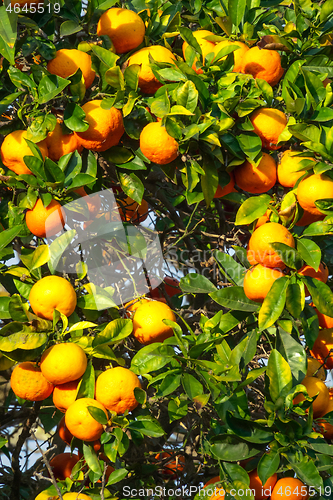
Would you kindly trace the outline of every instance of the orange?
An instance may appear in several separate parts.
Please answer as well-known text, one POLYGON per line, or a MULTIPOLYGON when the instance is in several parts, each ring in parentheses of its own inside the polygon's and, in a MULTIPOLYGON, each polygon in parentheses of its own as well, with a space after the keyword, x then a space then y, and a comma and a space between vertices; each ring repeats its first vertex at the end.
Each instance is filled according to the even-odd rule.
POLYGON ((131 10, 122 8, 111 8, 103 13, 98 22, 97 29, 97 33, 99 36, 106 35, 110 38, 117 54, 122 54, 138 47, 143 42, 145 34, 145 26, 143 21, 140 16, 131 10))
POLYGON ((258 166, 247 161, 243 164, 235 169, 234 172, 236 184, 243 190, 253 194, 258 194, 265 193, 271 189, 275 185, 277 176, 276 173, 276 163, 273 157, 266 153, 263 153, 262 159, 260 161, 258 166))
POLYGON ((319 320, 319 326, 324 329, 328 329, 333 328, 333 317, 327 316, 320 312, 315 308, 315 310, 319 320))
MULTIPOLYGON (((71 492, 63 494, 62 495, 63 500, 92 500, 92 497, 87 495, 83 493, 71 492)), ((54 500, 59 500, 59 497, 58 497, 54 500)))
POLYGON ((85 52, 75 49, 61 49, 56 52, 55 58, 49 61, 47 65, 47 70, 52 74, 59 76, 63 78, 67 78, 75 73, 79 69, 81 70, 84 79, 85 87, 89 88, 92 84, 95 78, 95 72, 92 68, 91 56, 85 52))
POLYGON ((243 72, 243 65, 244 57, 249 48, 245 43, 237 41, 228 40, 224 40, 216 44, 214 48, 214 53, 217 54, 224 47, 234 45, 238 46, 240 48, 233 52, 234 58, 234 66, 232 72, 243 72))
POLYGON ((269 222, 270 218, 271 210, 266 210, 265 214, 257 219, 257 221, 255 225, 255 229, 256 229, 261 226, 267 222, 269 222))
POLYGON ((324 219, 326 215, 322 214, 318 215, 314 214, 311 213, 306 210, 303 209, 303 213, 301 217, 296 223, 295 225, 298 226, 306 226, 313 223, 324 219))
POLYGON ((172 52, 165 47, 158 45, 147 47, 145 47, 131 55, 128 61, 128 65, 137 64, 142 66, 139 73, 139 81, 138 85, 142 92, 146 94, 154 94, 163 84, 158 81, 151 70, 150 65, 149 54, 156 62, 161 62, 174 64, 176 58, 172 52))
POLYGON ((315 359, 308 357, 307 360, 307 371, 306 376, 309 377, 316 377, 323 381, 327 380, 326 379, 326 374, 325 370, 320 362, 316 359, 315 359))
POLYGON ((250 258, 266 267, 276 267, 280 269, 284 269, 285 265, 279 256, 270 245, 272 243, 279 242, 294 248, 295 246, 295 242, 291 233, 283 225, 273 222, 269 222, 262 225, 254 231, 249 241, 248 248, 248 260, 250 258))
POLYGON ((126 198, 118 201, 117 205, 119 209, 120 216, 122 221, 129 222, 136 224, 142 222, 147 219, 148 213, 148 204, 146 200, 142 200, 140 205, 134 200, 127 196, 126 198))
POLYGON ((43 1, 25 0, 10 0, 12 1, 10 3, 13 8, 17 3, 20 7, 24 7, 25 5, 30 6, 32 3, 36 9, 37 7, 38 9, 38 5, 44 5, 44 3, 43 1))
POLYGON ((173 336, 173 332, 172 328, 163 323, 163 319, 167 319, 176 322, 176 316, 168 305, 158 301, 150 301, 141 305, 135 312, 133 319, 133 335, 142 344, 147 345, 156 342, 162 342, 169 337, 173 336))
POLYGON ((67 382, 75 381, 83 375, 87 366, 87 358, 85 353, 81 347, 72 342, 66 342, 64 343, 56 344, 48 348, 43 354, 41 360, 41 369, 44 376, 55 385, 69 383, 67 382))
POLYGON ((217 482, 220 482, 221 481, 220 476, 216 476, 214 477, 209 480, 204 484, 204 488, 211 484, 213 484, 217 482))
POLYGON ((208 499, 211 500, 224 500, 225 496, 225 491, 223 487, 215 489, 214 490, 214 494, 208 499), (215 492, 216 490, 216 494, 215 492))
POLYGON ((315 205, 315 201, 328 198, 333 198, 333 180, 325 174, 314 174, 302 180, 298 186, 297 191, 297 198, 299 203, 301 207, 309 213, 316 215, 324 215, 320 211, 315 205))
POLYGON ((99 194, 93 195, 87 195, 86 191, 85 191, 84 187, 81 187, 73 191, 80 196, 85 198, 90 216, 92 219, 96 217, 100 210, 101 206, 101 199, 99 194))
POLYGON ((138 403, 135 398, 134 393, 134 389, 137 387, 141 388, 141 384, 136 374, 126 368, 118 366, 118 367, 108 369, 99 375, 96 382, 95 399, 105 406, 104 407, 119 414, 123 414, 126 410, 131 411, 137 407, 138 403))
POLYGON ((263 301, 270 290, 275 280, 285 275, 278 269, 273 269, 269 267, 265 267, 258 263, 256 266, 247 271, 244 280, 244 290, 245 294, 248 298, 257 302, 263 302, 263 301))
POLYGON ((131 313, 135 312, 139 306, 145 303, 149 302, 149 300, 144 298, 140 298, 138 301, 138 299, 134 299, 127 303, 126 303, 124 307, 126 312, 125 311, 125 315, 128 317, 131 317, 131 313))
POLYGON ((278 480, 275 485, 272 492, 271 500, 286 500, 284 499, 293 500, 307 500, 309 497, 307 490, 307 488, 303 482, 296 478, 290 477, 285 477, 278 480))
POLYGON ((162 474, 167 476, 171 476, 170 479, 175 479, 184 469, 185 460, 184 456, 180 455, 175 456, 171 453, 167 452, 158 453, 154 458, 159 461, 163 461, 163 467, 162 474))
POLYGON ((333 388, 329 388, 329 399, 332 400, 333 398, 333 388))
POLYGON ((71 473, 73 468, 79 460, 79 456, 75 454, 71 455, 73 454, 66 452, 68 453, 61 453, 57 455, 50 460, 50 464, 51 468, 56 480, 62 481, 66 479, 71 477, 71 473))
POLYGON ((279 53, 273 50, 261 49, 257 46, 251 48, 244 54, 242 71, 246 74, 251 74, 254 78, 263 79, 272 86, 275 86, 280 80, 283 75, 284 71, 281 65, 281 59, 279 53))
POLYGON ((306 159, 314 161, 313 158, 307 157, 297 156, 298 152, 290 150, 286 150, 283 154, 278 165, 277 170, 278 181, 282 186, 287 187, 294 187, 298 179, 303 176, 306 172, 306 170, 298 170, 300 162, 306 159))
MULTIPOLYGON (((313 408, 313 417, 317 418, 321 416, 326 412, 326 408, 329 400, 329 392, 327 387, 324 382, 316 377, 310 377, 306 376, 301 383, 306 389, 310 397, 315 397, 318 393, 318 396, 312 404, 313 408)), ((294 398, 293 403, 295 405, 305 400, 304 394, 299 394, 294 398)))
POLYGON ((70 445, 73 438, 73 436, 68 430, 65 423, 65 415, 64 415, 58 424, 57 429, 59 436, 66 444, 70 445))
POLYGON ((42 200, 38 199, 33 209, 27 210, 25 219, 28 228, 32 234, 40 238, 50 237, 53 236, 62 230, 65 224, 66 216, 59 202, 52 200, 50 204, 46 207, 43 204, 42 200))
POLYGON ((254 490, 254 496, 255 500, 266 500, 270 495, 277 481, 277 474, 275 473, 269 478, 264 485, 258 476, 257 469, 255 469, 249 473, 250 482, 249 487, 252 490, 254 490))
MULTIPOLYGON (((26 165, 24 161, 24 156, 34 156, 26 141, 27 135, 27 130, 16 130, 7 135, 2 143, 0 151, 1 153, 1 159, 4 165, 18 175, 27 174, 33 174, 26 165)), ((35 144, 39 147, 44 160, 48 154, 48 151, 46 141, 44 140, 35 144)))
POLYGON ((103 425, 93 418, 88 409, 89 406, 95 407, 103 411, 106 417, 108 417, 106 410, 103 405, 94 399, 90 398, 79 398, 67 409, 65 416, 65 422, 66 426, 73 436, 81 440, 88 441, 94 441, 100 438, 100 437, 104 431, 103 425))
MULTIPOLYGON (((324 283, 326 283, 328 279, 329 271, 328 273, 328 268, 325 264, 321 263, 320 263, 318 271, 315 271, 315 269, 308 265, 304 265, 301 269, 298 270, 297 273, 303 276, 308 276, 316 279, 324 283)), ((306 296, 310 295, 310 293, 307 288, 306 286, 305 289, 306 296)))
POLYGON ((83 132, 75 132, 79 142, 86 149, 94 151, 104 151, 118 144, 124 132, 123 120, 121 111, 112 106, 110 109, 103 109, 101 106, 102 100, 93 100, 84 104, 82 108, 86 115, 85 120, 89 123, 89 128, 83 132))
POLYGON ((47 156, 52 160, 56 162, 63 156, 67 154, 81 149, 76 135, 74 133, 64 134, 62 128, 62 120, 58 119, 55 128, 50 132, 46 138, 46 143, 48 148, 48 152, 47 156))
MULTIPOLYGON (((205 37, 215 35, 211 31, 205 30, 199 30, 191 32, 201 48, 202 54, 202 61, 201 61, 204 66, 205 62, 205 57, 210 53, 214 52, 215 42, 210 42, 212 41, 205 40, 205 37)), ((202 74, 203 72, 202 68, 197 68, 197 62, 198 60, 196 56, 193 63, 192 68, 198 74, 202 74)), ((184 59, 185 59, 185 51, 188 46, 188 42, 184 42, 182 46, 182 50, 184 59)))
POLYGON ((74 311, 76 306, 77 300, 75 291, 72 285, 64 278, 56 276, 46 276, 34 284, 30 292, 29 299, 30 304, 33 311, 36 315, 45 319, 52 320, 54 308, 58 310, 67 317, 71 315, 74 311))
POLYGON ((23 362, 17 365, 12 372, 10 381, 12 390, 17 397, 31 401, 41 401, 49 397, 53 390, 53 384, 48 381, 44 376, 40 368, 34 362, 26 361, 28 362, 23 362))
MULTIPOLYGON (((180 282, 175 278, 170 277, 166 275, 163 279, 165 292, 170 298, 181 293, 181 290, 179 286, 180 282)), ((155 299, 159 299, 162 296, 160 291, 159 288, 153 288, 150 293, 150 297, 155 299)))
MULTIPOLYGON (((333 425, 329 423, 323 419, 323 420, 318 421, 317 423, 320 428, 323 435, 325 439, 329 439, 329 440, 333 439, 333 425)), ((323 416, 331 412, 333 412, 333 400, 329 399, 326 409, 326 410, 323 416)))
POLYGON ((333 368, 333 328, 323 329, 319 330, 319 333, 315 342, 310 352, 312 356, 316 358, 319 362, 323 364, 325 368, 329 369, 333 368))
POLYGON ((178 144, 176 140, 167 133, 165 126, 162 126, 161 122, 152 122, 144 127, 140 135, 140 148, 142 153, 152 162, 161 165, 168 164, 177 158, 178 154, 178 144))
POLYGON ((284 112, 274 108, 264 108, 257 108, 250 116, 250 120, 254 128, 254 132, 260 137, 263 147, 273 150, 281 148, 277 144, 279 137, 287 125, 287 118, 284 112))
POLYGON ((214 198, 220 198, 235 191, 234 187, 235 183, 234 177, 232 173, 229 173, 230 179, 230 180, 227 185, 222 188, 219 184, 215 193, 214 198))
POLYGON ((79 380, 75 380, 62 384, 54 386, 53 397, 53 403, 61 412, 65 413, 69 406, 75 401, 77 394, 79 380))

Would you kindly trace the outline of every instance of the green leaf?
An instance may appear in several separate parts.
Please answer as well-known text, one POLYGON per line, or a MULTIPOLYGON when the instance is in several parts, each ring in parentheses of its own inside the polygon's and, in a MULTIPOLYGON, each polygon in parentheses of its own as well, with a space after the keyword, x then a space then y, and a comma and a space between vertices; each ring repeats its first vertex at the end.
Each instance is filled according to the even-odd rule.
POLYGON ((284 308, 285 303, 286 299, 286 293, 289 282, 289 277, 281 277, 274 281, 272 286, 265 298, 259 312, 258 324, 261 331, 273 325, 280 316, 284 308))
POLYGON ((307 276, 302 276, 302 280, 307 287, 311 295, 313 303, 317 308, 319 312, 328 316, 333 317, 333 294, 331 290, 328 285, 314 278, 307 276))
POLYGON ((134 390, 134 395, 137 402, 142 405, 146 403, 147 398, 147 394, 146 393, 143 389, 139 387, 135 387, 134 390))
POLYGON ((27 320, 27 313, 22 301, 21 297, 17 294, 15 294, 11 296, 9 304, 9 313, 13 321, 22 322, 28 321, 27 320))
POLYGON ((247 225, 251 223, 255 220, 264 215, 272 199, 269 195, 265 194, 261 194, 263 195, 248 198, 240 207, 238 211, 237 210, 235 225, 247 225))
POLYGON ((237 27, 238 27, 243 20, 243 19, 245 12, 247 1, 245 0, 228 0, 228 14, 233 24, 237 27))
POLYGON ((11 65, 15 65, 15 45, 17 37, 17 25, 18 15, 14 12, 8 12, 5 5, 0 7, 0 52, 4 58, 8 60, 11 65))
POLYGON ((205 174, 201 176, 201 185, 204 196, 207 205, 208 207, 213 199, 217 189, 219 180, 218 176, 218 172, 214 162, 205 160, 203 163, 203 167, 205 174))
POLYGON ((202 51, 200 46, 198 42, 194 36, 191 29, 190 29, 186 27, 179 27, 179 32, 184 41, 188 43, 191 47, 193 47, 196 52, 201 56, 202 56, 202 51))
POLYGON ((60 37, 65 37, 69 36, 78 32, 82 29, 80 25, 76 22, 78 21, 67 20, 60 25, 60 37))
POLYGON ((305 262, 306 264, 315 269, 316 273, 318 271, 321 260, 321 250, 319 246, 313 241, 309 239, 303 238, 297 241, 297 250, 301 257, 305 262))
POLYGON ((332 0, 327 0, 321 5, 320 10, 320 21, 321 23, 325 22, 332 13, 333 11, 333 4, 332 0))
POLYGON ((76 399, 85 398, 89 398, 94 399, 95 395, 95 372, 92 363, 91 359, 88 363, 86 370, 81 379, 78 392, 76 399))
POLYGON ((324 235, 333 234, 333 224, 327 221, 319 221, 311 224, 305 228, 302 234, 302 236, 322 236, 324 235))
POLYGON ((50 259, 50 249, 48 245, 39 245, 33 253, 30 271, 37 269, 47 263, 50 259))
POLYGON ((262 142, 259 136, 253 132, 244 132, 239 134, 237 138, 241 149, 248 158, 253 161, 257 158, 262 149, 262 142))
POLYGON ((93 406, 87 406, 87 408, 91 416, 98 422, 103 425, 107 425, 108 421, 108 419, 104 411, 101 409, 97 407, 93 406))
POLYGON ((301 321, 303 330, 305 337, 306 343, 310 350, 313 346, 318 336, 319 330, 319 322, 318 317, 314 309, 308 305, 306 305, 300 316, 301 321))
POLYGON ((209 279, 202 275, 194 273, 190 273, 180 279, 180 287, 183 293, 209 293, 216 290, 215 286, 209 279))
POLYGON ((240 456, 243 460, 254 456, 258 454, 262 450, 266 448, 257 444, 243 442, 238 436, 227 434, 221 434, 211 439, 211 450, 213 454, 217 459, 230 462, 235 462, 239 461, 240 456))
POLYGON ((293 384, 292 381, 292 373, 287 361, 283 357, 276 349, 272 349, 269 357, 267 366, 266 373, 269 379, 269 392, 274 403, 277 399, 285 394, 286 395, 291 389, 293 384))
POLYGON ((135 355, 132 360, 131 365, 131 369, 135 374, 140 375, 144 375, 162 368, 166 365, 171 362, 174 356, 174 351, 172 347, 161 343, 154 343, 140 349, 135 355))
POLYGON ((263 485, 264 485, 269 478, 273 476, 274 473, 278 470, 280 462, 280 457, 279 453, 270 451, 270 453, 264 453, 259 462, 257 467, 257 471, 260 479, 263 485))
POLYGON ((48 262, 48 266, 52 274, 54 274, 56 269, 63 254, 71 243, 73 239, 76 234, 76 229, 71 230, 66 232, 58 237, 53 241, 49 247, 50 258, 48 262))
POLYGON ((127 427, 128 429, 137 431, 144 435, 151 437, 160 437, 166 435, 158 420, 150 416, 140 415, 137 416, 135 421, 131 421, 127 427))
POLYGON ((173 106, 172 107, 170 113, 169 111, 169 116, 178 115, 184 115, 191 116, 194 114, 188 110, 184 107, 179 105, 175 105, 173 106))
POLYGON ((105 344, 111 345, 119 342, 127 337, 132 333, 133 327, 133 322, 129 319, 125 319, 119 318, 112 321, 100 332, 97 335, 93 340, 92 347, 95 347, 100 345, 105 344))
POLYGON ((170 101, 167 92, 166 88, 164 92, 165 93, 163 93, 153 100, 151 104, 151 112, 158 117, 161 118, 165 115, 169 113, 170 109, 170 101))
POLYGON ((244 311, 253 312, 259 310, 259 304, 247 298, 244 291, 243 287, 239 286, 230 286, 209 294, 212 299, 213 300, 224 307, 238 311, 244 311))
MULTIPOLYGON (((15 101, 23 92, 21 91, 22 92, 17 92, 4 96, 0 101, 0 113, 1 115, 7 110, 11 103, 15 101)), ((1 46, 1 41, 0 44, 1 46)), ((1 6, 0 8, 1 10, 1 6)))
POLYGON ((244 277, 246 272, 246 268, 236 262, 234 258, 228 254, 220 251, 215 251, 215 258, 219 261, 226 272, 234 283, 239 286, 243 286, 244 277))
POLYGON ((11 317, 10 313, 9 312, 9 305, 11 298, 12 297, 1 296, 0 299, 0 318, 1 320, 6 319, 10 319, 11 317))
POLYGON ((96 475, 100 477, 102 473, 101 467, 97 456, 92 444, 84 442, 83 443, 83 452, 85 461, 87 464, 90 470, 92 470, 96 475))
POLYGON ((333 109, 331 108, 323 107, 316 111, 311 118, 312 121, 323 122, 333 120, 333 109))
POLYGON ((305 299, 304 293, 302 294, 301 286, 297 283, 289 283, 286 294, 286 308, 294 318, 299 318, 300 315, 304 307, 305 299))
POLYGON ((39 333, 35 333, 32 328, 22 325, 22 329, 19 333, 14 333, 5 337, 0 337, 0 351, 11 352, 17 349, 21 349, 27 351, 36 349, 42 346, 46 343, 47 339, 47 334, 44 332, 39 333))
POLYGON ((304 264, 298 253, 295 249, 283 243, 274 242, 276 243, 270 243, 270 247, 272 247, 279 256, 284 263, 289 267, 296 270, 300 268, 304 264))
POLYGON ((127 67, 124 72, 124 77, 126 85, 131 89, 136 92, 138 88, 139 75, 141 67, 140 65, 136 64, 132 64, 128 66, 127 67))
POLYGON ((106 485, 107 486, 109 486, 117 483, 121 481, 127 476, 128 472, 125 468, 121 468, 114 471, 110 474, 108 481, 106 485))
POLYGON ((188 397, 193 401, 195 397, 203 394, 203 387, 201 383, 192 375, 188 373, 184 373, 182 376, 182 384, 185 391, 188 397))
POLYGON ((293 378, 296 383, 301 383, 307 371, 307 358, 306 353, 302 345, 293 338, 290 334, 279 328, 277 338, 276 344, 276 348, 288 363, 290 367, 293 378))
POLYGON ((98 57, 100 61, 108 67, 111 68, 115 66, 116 62, 119 58, 120 57, 111 51, 97 45, 91 42, 90 47, 91 51, 98 57))
POLYGON ((187 81, 177 89, 176 94, 177 104, 187 109, 191 112, 194 112, 197 106, 198 98, 199 95, 194 83, 191 81, 187 81))
POLYGON ((84 121, 85 113, 83 109, 78 105, 72 102, 67 104, 64 113, 64 122, 66 126, 71 130, 77 132, 82 132, 86 131, 89 127, 88 122, 84 121))
POLYGON ((300 480, 318 490, 320 487, 323 492, 323 480, 319 473, 316 465, 313 459, 309 456, 304 455, 301 457, 295 455, 291 458, 289 454, 287 453, 286 457, 293 469, 296 473, 300 480))
POLYGON ((226 422, 231 431, 247 442, 260 444, 269 443, 273 438, 273 432, 264 427, 259 424, 243 418, 237 418, 232 412, 228 411, 226 414, 226 422))
POLYGON ((38 91, 39 96, 38 101, 39 104, 44 104, 52 100, 66 88, 70 83, 69 81, 60 77, 56 75, 44 75, 39 82, 38 91))
POLYGON ((140 204, 141 203, 144 191, 144 187, 141 180, 134 173, 128 174, 123 172, 119 172, 119 178, 121 186, 126 195, 135 201, 140 204))
POLYGON ((176 420, 178 420, 186 416, 188 411, 188 405, 186 401, 180 401, 178 397, 170 400, 168 404, 168 409, 169 419, 170 423, 176 420))
POLYGON ((105 75, 105 79, 106 81, 110 86, 119 90, 124 90, 125 88, 125 83, 123 74, 119 66, 114 66, 106 71, 105 75))
POLYGON ((24 225, 22 223, 21 225, 15 226, 14 227, 1 232, 0 235, 0 250, 1 250, 8 246, 9 242, 10 244, 14 238, 19 235, 22 230, 24 229, 24 225))

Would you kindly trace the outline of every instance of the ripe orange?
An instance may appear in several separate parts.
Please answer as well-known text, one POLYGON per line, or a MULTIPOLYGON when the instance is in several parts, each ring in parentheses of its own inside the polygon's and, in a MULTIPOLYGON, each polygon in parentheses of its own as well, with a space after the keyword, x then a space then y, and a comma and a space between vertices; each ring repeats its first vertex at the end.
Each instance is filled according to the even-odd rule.
MULTIPOLYGON (((313 417, 317 418, 324 415, 329 399, 329 392, 327 387, 324 382, 316 377, 305 377, 300 384, 305 386, 310 397, 318 396, 312 404, 313 408, 313 417)), ((293 403, 295 405, 305 400, 304 394, 299 394, 294 398, 293 403)))
POLYGON ((255 500, 266 500, 270 495, 277 481, 277 474, 275 473, 268 479, 264 485, 263 485, 258 475, 256 468, 249 473, 250 482, 249 486, 250 490, 254 490, 254 496, 255 500), (268 489, 270 491, 264 491, 268 489))
POLYGON ((142 222, 147 219, 148 213, 148 204, 146 200, 142 200, 140 205, 134 200, 127 196, 126 198, 118 201, 117 205, 119 209, 120 216, 122 221, 129 222, 136 224, 142 222))
POLYGON ((221 481, 220 476, 216 476, 214 477, 209 480, 204 484, 204 488, 211 484, 213 484, 217 482, 220 482, 221 481))
POLYGON ((143 344, 146 345, 156 342, 162 342, 169 337, 173 336, 173 332, 172 328, 163 323, 163 319, 168 319, 176 322, 176 316, 168 305, 158 301, 150 301, 141 305, 135 312, 133 319, 133 334, 138 341, 143 344))
POLYGON ((30 292, 29 299, 30 304, 33 311, 36 315, 45 319, 52 320, 54 308, 58 310, 67 317, 71 315, 74 311, 76 306, 77 300, 75 291, 72 285, 64 278, 56 276, 46 276, 34 284, 30 292))
MULTIPOLYGON (((297 273, 303 276, 308 276, 316 279, 324 283, 326 283, 328 279, 329 271, 328 273, 328 268, 325 264, 321 263, 320 263, 318 271, 315 271, 312 267, 308 265, 304 265, 302 268, 297 271, 297 273)), ((311 295, 306 286, 305 289, 306 296, 311 295)))
POLYGON ((234 176, 233 173, 229 173, 230 179, 229 183, 225 186, 222 188, 219 184, 218 186, 214 196, 214 198, 220 198, 229 194, 232 192, 235 192, 234 186, 235 184, 234 176))
MULTIPOLYGON (((1 160, 6 167, 14 172, 18 175, 27 174, 33 174, 26 165, 24 161, 24 156, 34 156, 26 141, 27 135, 27 130, 17 130, 8 134, 5 138, 1 146, 0 153, 1 151, 1 160)), ((48 153, 48 148, 45 140, 44 140, 35 144, 39 147, 44 160, 48 153)))
POLYGON ((329 369, 333 369, 333 328, 323 329, 319 330, 319 333, 315 342, 310 352, 312 356, 316 358, 319 362, 323 364, 325 368, 329 369))
POLYGON ((261 226, 267 222, 269 222, 270 218, 271 210, 266 210, 265 214, 257 219, 257 221, 255 225, 255 229, 259 228, 261 226))
POLYGON ((57 429, 59 436, 66 444, 70 445, 73 438, 73 436, 68 430, 65 423, 65 415, 64 415, 58 424, 57 429))
POLYGON ((126 368, 118 366, 118 367, 108 369, 99 375, 96 381, 95 398, 106 408, 119 414, 123 414, 126 410, 131 411, 137 407, 138 403, 135 398, 134 393, 134 389, 137 387, 141 388, 141 383, 137 376, 130 370, 126 368))
MULTIPOLYGON (((333 425, 329 423, 323 419, 317 422, 325 439, 329 439, 329 440, 333 439, 333 425)), ((326 410, 323 416, 331 412, 333 412, 333 400, 329 399, 326 409, 326 410)))
POLYGON ((48 148, 48 152, 47 156, 52 160, 56 162, 63 156, 76 150, 80 150, 81 148, 76 135, 74 133, 64 134, 62 130, 62 120, 58 119, 56 125, 53 131, 49 133, 46 139, 46 144, 48 148))
POLYGON ((327 380, 326 379, 326 373, 324 368, 320 362, 316 359, 315 359, 308 357, 307 360, 307 371, 306 376, 309 377, 316 377, 323 381, 327 380))
POLYGON ((324 329, 328 329, 333 328, 333 317, 328 316, 323 314, 320 312, 315 308, 315 310, 319 320, 319 326, 324 329))
MULTIPOLYGON (((205 40, 205 37, 210 36, 215 34, 210 31, 206 30, 199 30, 192 32, 192 33, 201 48, 202 52, 202 64, 205 64, 205 57, 210 53, 214 52, 215 42, 210 42, 212 41, 205 40)), ((203 72, 202 68, 197 68, 197 63, 198 59, 196 57, 193 63, 192 68, 198 74, 202 74, 203 72)), ((185 59, 185 51, 188 46, 188 42, 184 42, 182 46, 182 50, 184 59, 185 59)))
POLYGON ((68 408, 76 399, 79 381, 80 380, 75 380, 62 384, 54 386, 53 397, 53 403, 61 412, 65 413, 68 408))
POLYGON ((175 456, 171 453, 167 452, 158 453, 154 458, 159 461, 163 461, 163 467, 162 474, 167 476, 171 479, 175 479, 184 469, 185 460, 184 456, 180 455, 175 456), (169 458, 166 462, 165 460, 169 458))
POLYGON ((49 397, 53 390, 53 384, 46 379, 38 366, 34 362, 26 361, 28 362, 23 362, 17 365, 12 372, 10 381, 12 390, 17 397, 31 401, 41 401, 49 397))
POLYGON ((63 78, 67 78, 75 73, 79 69, 81 70, 84 79, 85 87, 89 88, 92 84, 95 78, 95 72, 92 68, 91 56, 85 52, 75 49, 61 49, 56 52, 56 57, 48 62, 47 66, 47 70, 52 74, 59 76, 63 78))
POLYGON ((262 225, 254 231, 249 241, 248 248, 248 260, 250 258, 266 267, 275 267, 280 269, 284 269, 285 265, 277 253, 273 249, 269 244, 277 242, 283 243, 293 248, 295 247, 295 242, 291 233, 283 225, 273 222, 269 222, 262 225))
POLYGON ((123 8, 111 8, 103 13, 98 22, 97 29, 97 33, 99 36, 106 35, 111 39, 117 54, 122 54, 138 47, 143 42, 145 34, 145 25, 140 16, 131 10, 123 8))
POLYGON ((88 441, 94 441, 100 438, 100 437, 104 431, 103 425, 96 421, 89 412, 88 407, 91 406, 95 407, 103 411, 108 418, 106 410, 103 405, 94 399, 88 398, 79 398, 67 409, 65 416, 65 422, 66 426, 73 436, 81 440, 88 441))
POLYGON ((127 317, 131 317, 131 313, 135 312, 139 306, 145 303, 149 302, 149 300, 142 297, 138 300, 139 299, 134 299, 125 304, 124 309, 125 307, 125 314, 127 317))
POLYGON ((41 360, 41 369, 44 376, 55 385, 64 384, 81 378, 85 371, 87 366, 87 358, 85 353, 81 347, 72 342, 66 342, 64 343, 56 344, 48 348, 43 354, 41 360))
POLYGON ((33 209, 27 210, 25 219, 28 228, 32 234, 40 238, 50 237, 53 236, 62 230, 65 224, 66 216, 59 202, 52 200, 50 204, 46 207, 43 204, 42 200, 38 199, 33 209))
POLYGON ((243 190, 253 194, 258 194, 265 193, 271 189, 275 185, 277 176, 276 171, 276 163, 273 157, 267 153, 263 153, 262 159, 257 167, 248 161, 236 168, 234 172, 236 184, 243 190))
POLYGON ((282 186, 287 187, 294 187, 298 179, 305 174, 306 170, 298 170, 300 162, 306 159, 315 161, 312 159, 314 158, 297 156, 298 152, 290 150, 286 150, 283 154, 278 165, 277 170, 278 181, 282 186))
POLYGON ((95 218, 99 212, 101 207, 101 199, 99 194, 93 195, 87 195, 86 191, 85 191, 84 187, 81 187, 73 191, 81 197, 84 197, 87 204, 87 206, 91 219, 95 218))
MULTIPOLYGON (((62 493, 63 500, 92 500, 92 497, 87 495, 83 493, 71 492, 63 494, 62 493)), ((59 497, 58 497, 54 500, 59 500, 59 497)))
POLYGON ((272 492, 271 500, 282 500, 286 499, 291 500, 307 500, 309 497, 307 490, 307 488, 303 482, 296 478, 290 477, 285 477, 278 480, 275 485, 272 492))
POLYGON ((281 66, 281 59, 279 53, 273 50, 261 49, 257 46, 251 48, 244 54, 242 71, 246 74, 251 74, 254 78, 263 79, 272 86, 275 86, 280 80, 284 72, 283 68, 281 66))
POLYGON ((62 481, 66 479, 71 477, 71 473, 73 468, 79 460, 79 456, 75 454, 67 453, 61 453, 57 455, 50 460, 50 464, 51 468, 56 480, 62 481))
POLYGON ((118 144, 124 132, 123 120, 121 111, 113 107, 109 109, 103 109, 101 106, 102 100, 93 100, 84 104, 82 108, 86 115, 85 119, 89 124, 89 128, 83 132, 75 132, 79 142, 86 149, 94 151, 104 151, 118 144))
POLYGON ((269 267, 265 267, 258 263, 256 266, 247 271, 244 280, 244 293, 248 298, 257 302, 263 302, 263 301, 271 288, 275 280, 285 275, 278 269, 273 269, 269 267))
MULTIPOLYGON (((176 295, 181 293, 181 290, 179 286, 180 282, 175 278, 173 278, 169 276, 165 276, 163 279, 165 291, 166 293, 170 298, 176 295)), ((158 298, 162 297, 161 291, 157 288, 153 288, 150 293, 150 297, 156 299, 160 299, 158 298)))
POLYGON ((226 46, 236 45, 240 48, 233 52, 234 58, 234 66, 232 72, 243 72, 244 57, 249 48, 245 43, 237 41, 228 40, 224 40, 216 44, 214 49, 214 53, 217 54, 222 48, 226 46))
POLYGON ((254 132, 260 137, 263 147, 272 150, 281 148, 277 144, 279 137, 287 125, 287 118, 284 112, 277 109, 264 107, 256 109, 250 116, 250 120, 254 128, 254 132))
POLYGON ((176 140, 168 134, 165 127, 161 125, 161 122, 152 122, 144 127, 140 135, 140 148, 142 153, 152 162, 161 165, 168 164, 177 158, 178 154, 178 144, 176 140))
POLYGON ((297 191, 297 198, 299 203, 303 209, 310 213, 314 215, 324 215, 320 211, 315 205, 315 201, 328 198, 333 198, 333 182, 331 178, 324 174, 314 174, 302 180, 298 186, 297 191))
POLYGON ((128 65, 137 64, 142 66, 139 73, 139 83, 138 85, 142 92, 146 94, 154 94, 163 84, 159 82, 153 73, 150 67, 149 55, 151 55, 154 60, 158 62, 162 62, 174 64, 176 58, 172 52, 165 47, 158 45, 147 47, 145 47, 131 55, 128 61, 128 65))
POLYGON ((303 210, 303 213, 301 217, 296 223, 295 225, 298 226, 306 226, 313 223, 324 219, 325 217, 325 215, 324 214, 316 215, 309 212, 305 210, 303 210))

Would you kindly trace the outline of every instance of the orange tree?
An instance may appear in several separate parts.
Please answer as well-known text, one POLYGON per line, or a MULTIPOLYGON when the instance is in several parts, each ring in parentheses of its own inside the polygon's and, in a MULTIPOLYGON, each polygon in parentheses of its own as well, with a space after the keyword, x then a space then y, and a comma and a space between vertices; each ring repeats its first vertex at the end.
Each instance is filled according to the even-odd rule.
POLYGON ((43 3, 11 0, 0 7, 0 40, 1 64, 0 103, 1 165, 0 180, 1 326, 0 337, 2 470, 0 496, 11 500, 24 499, 174 498, 203 497, 205 483, 210 498, 242 498, 248 489, 246 498, 332 498, 333 483, 332 406, 326 377, 333 366, 333 295, 331 290, 333 263, 333 93, 332 0, 314 3, 310 0, 148 1, 53 0, 43 3), (143 233, 156 230, 163 250, 165 276, 161 285, 142 272, 140 279, 147 282, 146 294, 133 293, 131 304, 112 300, 122 281, 112 287, 95 285, 89 278, 93 262, 83 262, 68 273, 60 265, 78 231, 114 223, 103 204, 103 193, 113 190, 124 226, 133 239, 121 240, 107 235, 96 249, 99 264, 113 269, 130 244, 142 245, 143 233), (71 203, 78 223, 70 230, 63 207, 71 203), (87 199, 84 211, 74 203, 87 199))

